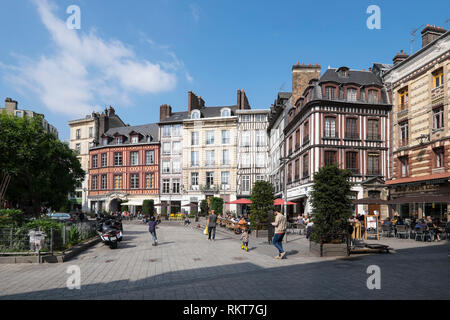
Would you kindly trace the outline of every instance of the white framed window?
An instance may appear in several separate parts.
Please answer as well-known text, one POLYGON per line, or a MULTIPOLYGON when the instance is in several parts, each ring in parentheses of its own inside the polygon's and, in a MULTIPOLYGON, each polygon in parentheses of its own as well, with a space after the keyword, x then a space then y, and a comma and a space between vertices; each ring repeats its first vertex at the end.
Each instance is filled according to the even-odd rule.
POLYGON ((145 188, 148 189, 153 189, 155 184, 154 183, 154 174, 150 173, 147 173, 145 176, 145 188))
POLYGON ((174 160, 172 163, 173 174, 174 173, 181 173, 181 164, 179 160, 174 160))
POLYGON ((257 175, 256 177, 256 181, 265 181, 265 179, 264 175, 257 175))
POLYGON ((146 151, 146 163, 147 165, 151 165, 154 164, 154 151, 152 150, 148 151, 146 151))
POLYGON ((107 153, 103 153, 102 155, 101 153, 101 166, 103 167, 107 167, 107 153))
POLYGON ((97 168, 98 166, 98 155, 93 155, 92 158, 92 168, 97 168))
POLYGON ((130 165, 135 166, 139 165, 139 153, 136 151, 132 152, 130 152, 130 165))
POLYGON ((243 175, 242 178, 242 191, 245 192, 249 192, 250 190, 250 176, 248 175, 243 175))
POLYGON ((181 154, 181 142, 177 141, 178 142, 173 142, 173 154, 181 154))
POLYGON ((191 119, 200 119, 200 111, 198 110, 193 110, 191 113, 191 119))
POLYGON ((122 152, 115 152, 114 155, 114 165, 117 166, 122 166, 123 162, 122 152))
POLYGON ((89 127, 89 138, 92 138, 93 136, 93 127, 89 127))
POLYGON ((166 137, 170 137, 171 135, 171 126, 167 125, 165 126, 163 126, 163 136, 166 137))
POLYGON ((79 155, 81 152, 81 144, 76 144, 76 151, 79 155))
POLYGON ((215 163, 214 162, 215 151, 213 150, 211 151, 206 151, 206 166, 214 166, 215 163))
POLYGON ((103 144, 105 147, 108 143, 108 138, 103 138, 103 144))
POLYGON ((206 140, 206 144, 209 145, 213 145, 214 143, 214 131, 207 131, 206 140))
POLYGON ((171 149, 171 145, 170 142, 164 142, 163 145, 163 154, 166 155, 170 155, 171 151, 170 153, 171 149))
POLYGON ((170 180, 163 180, 163 185, 162 192, 165 193, 170 193, 170 180))
POLYGON ((264 130, 257 130, 256 135, 256 145, 260 147, 263 146, 265 146, 265 137, 266 135, 264 130))
POLYGON ((181 131, 182 125, 178 124, 176 125, 174 125, 173 128, 173 136, 181 136, 181 131))
POLYGON ((139 174, 131 174, 130 177, 130 188, 133 189, 139 189, 139 174))
POLYGON ((256 167, 263 168, 261 167, 265 167, 265 154, 263 153, 257 153, 256 156, 256 167))
POLYGON ((352 88, 348 88, 347 91, 347 101, 356 101, 357 96, 357 92, 356 89, 352 88))
POLYGON ((81 139, 81 129, 77 129, 76 132, 76 138, 77 140, 81 139))
POLYGON ((115 142, 116 140, 116 144, 122 144, 122 137, 118 136, 120 137, 116 137, 115 142))
POLYGON ((251 116, 249 115, 243 115, 242 117, 242 121, 245 122, 250 122, 251 120, 251 116))
POLYGON ((222 165, 230 165, 230 163, 229 150, 225 149, 223 150, 222 151, 222 165))
POLYGON ((222 144, 230 144, 230 131, 228 130, 222 130, 222 144))
POLYGON ((132 136, 131 141, 133 144, 140 142, 139 141, 139 137, 137 136, 132 136))
POLYGON ((230 117, 231 115, 231 110, 228 108, 224 108, 226 109, 222 109, 221 112, 221 117, 230 117))
POLYGON ((242 131, 241 142, 241 146, 250 146, 250 131, 242 131))
POLYGON ((198 186, 199 184, 199 173, 197 172, 192 172, 191 175, 191 186, 198 186))
POLYGON ((221 172, 221 185, 225 185, 228 186, 229 184, 229 180, 230 174, 227 170, 226 172, 221 172))
POLYGON ((101 175, 101 188, 102 190, 106 190, 107 188, 107 175, 101 175))
POLYGON ((263 114, 259 114, 255 115, 255 121, 258 122, 262 122, 266 121, 266 116, 263 114))
POLYGON ((250 153, 242 153, 241 156, 241 163, 243 168, 249 168, 250 166, 250 153))
POLYGON ((178 179, 174 179, 172 182, 172 193, 180 193, 180 180, 178 179))
POLYGON ((170 161, 164 161, 162 162, 163 168, 163 173, 170 173, 170 161))
POLYGON ((191 167, 195 167, 199 166, 199 152, 197 151, 191 151, 191 167))
POLYGON ((206 186, 209 187, 213 186, 214 184, 214 172, 206 172, 206 186))
POLYGON ((199 132, 191 132, 191 144, 192 146, 196 146, 199 145, 199 132))

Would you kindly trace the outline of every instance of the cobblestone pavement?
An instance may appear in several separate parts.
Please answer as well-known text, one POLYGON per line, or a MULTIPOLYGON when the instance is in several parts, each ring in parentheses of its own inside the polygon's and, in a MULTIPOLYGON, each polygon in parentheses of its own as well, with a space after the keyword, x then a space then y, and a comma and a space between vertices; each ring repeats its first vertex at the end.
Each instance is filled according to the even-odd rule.
POLYGON ((190 299, 250 300, 257 299, 450 299, 450 246, 448 242, 424 243, 407 240, 383 239, 377 242, 388 244, 396 250, 392 254, 357 255, 346 258, 319 258, 308 255, 308 243, 303 236, 288 235, 288 243, 283 243, 289 255, 287 259, 277 260, 272 257, 276 254, 275 248, 262 239, 250 239, 249 252, 240 250, 239 237, 219 228, 214 242, 208 241, 200 228, 183 226, 179 223, 163 222, 158 229, 159 244, 156 248, 151 245, 151 237, 145 225, 129 223, 124 225, 124 240, 115 251, 102 244, 98 244, 64 264, 22 264, 0 265, 0 299, 190 299), (69 275, 65 272, 71 264, 81 267, 81 290, 70 290, 65 287, 69 275), (369 275, 365 272, 370 264, 381 267, 381 290, 368 290, 366 284, 369 275))

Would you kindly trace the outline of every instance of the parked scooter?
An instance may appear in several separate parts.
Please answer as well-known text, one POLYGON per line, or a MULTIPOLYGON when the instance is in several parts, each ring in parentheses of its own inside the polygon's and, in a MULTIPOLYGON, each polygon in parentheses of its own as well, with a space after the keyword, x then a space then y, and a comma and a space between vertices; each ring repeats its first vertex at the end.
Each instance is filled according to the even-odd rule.
POLYGON ((117 221, 116 219, 110 218, 101 217, 97 217, 97 232, 102 240, 103 243, 107 245, 112 249, 117 249, 118 242, 122 241, 122 225, 121 221, 117 221))

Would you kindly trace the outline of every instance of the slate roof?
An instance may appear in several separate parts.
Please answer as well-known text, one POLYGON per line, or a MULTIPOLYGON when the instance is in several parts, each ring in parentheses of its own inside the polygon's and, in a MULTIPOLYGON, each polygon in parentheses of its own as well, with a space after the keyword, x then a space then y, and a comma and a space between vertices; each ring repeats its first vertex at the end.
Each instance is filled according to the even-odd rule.
POLYGON ((370 71, 350 70, 348 72, 348 77, 342 77, 337 70, 339 69, 327 69, 325 73, 321 77, 319 83, 328 82, 328 81, 345 84, 348 83, 353 83, 361 85, 368 85, 373 84, 381 86, 383 85, 382 81, 377 75, 370 71))
POLYGON ((188 118, 189 116, 187 111, 183 111, 185 112, 175 112, 169 117, 159 122, 161 123, 178 122, 182 122, 183 120, 188 118))
MULTIPOLYGON (((155 123, 151 123, 153 124, 149 124, 137 126, 130 126, 113 128, 108 130, 104 135, 109 137, 113 137, 117 134, 121 135, 126 137, 122 144, 131 144, 130 133, 135 132, 141 134, 139 143, 147 143, 147 137, 150 136, 151 138, 150 142, 159 142, 159 126, 155 123)), ((114 144, 112 140, 108 145, 114 144)))
MULTIPOLYGON (((231 116, 235 116, 236 115, 235 111, 237 110, 237 105, 234 105, 230 106, 209 106, 198 109, 196 110, 200 110, 201 118, 206 118, 221 117, 221 110, 225 108, 229 108, 231 111, 231 116)), ((188 116, 186 119, 190 119, 188 116)))

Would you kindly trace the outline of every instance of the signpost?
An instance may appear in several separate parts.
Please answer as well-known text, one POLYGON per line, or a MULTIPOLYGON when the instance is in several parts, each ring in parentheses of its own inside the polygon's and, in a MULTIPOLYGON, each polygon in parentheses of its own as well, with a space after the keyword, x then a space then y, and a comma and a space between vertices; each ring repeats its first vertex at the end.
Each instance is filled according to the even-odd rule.
POLYGON ((376 236, 376 239, 379 240, 379 230, 380 232, 379 216, 377 215, 365 215, 364 218, 365 231, 364 236, 365 240, 367 240, 367 236, 370 235, 376 236))

